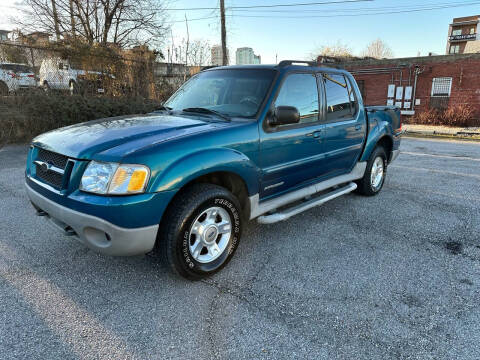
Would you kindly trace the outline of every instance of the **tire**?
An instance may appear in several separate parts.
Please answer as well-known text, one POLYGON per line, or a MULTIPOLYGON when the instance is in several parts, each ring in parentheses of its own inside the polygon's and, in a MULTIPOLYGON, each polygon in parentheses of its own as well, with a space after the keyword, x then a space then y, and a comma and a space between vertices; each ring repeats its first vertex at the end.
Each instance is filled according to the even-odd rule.
POLYGON ((9 92, 9 90, 7 84, 6 84, 2 81, 0 81, 0 96, 7 96, 9 92))
POLYGON ((207 277, 223 268, 230 260, 238 246, 242 231, 243 221, 239 202, 235 196, 223 187, 210 184, 195 184, 188 188, 176 197, 174 201, 165 214, 160 226, 157 238, 157 251, 173 272, 188 279, 197 280, 207 277))
POLYGON ((75 81, 71 80, 69 84, 69 87, 70 95, 78 94, 79 91, 77 83, 75 81))
POLYGON ((382 146, 377 146, 372 153, 366 167, 365 173, 362 179, 356 181, 358 187, 357 188, 356 192, 366 196, 372 196, 376 195, 380 192, 383 187, 387 171, 387 158, 385 150, 382 146), (377 176, 373 176, 372 173, 377 171, 377 176), (377 177, 381 173, 381 177, 377 177))

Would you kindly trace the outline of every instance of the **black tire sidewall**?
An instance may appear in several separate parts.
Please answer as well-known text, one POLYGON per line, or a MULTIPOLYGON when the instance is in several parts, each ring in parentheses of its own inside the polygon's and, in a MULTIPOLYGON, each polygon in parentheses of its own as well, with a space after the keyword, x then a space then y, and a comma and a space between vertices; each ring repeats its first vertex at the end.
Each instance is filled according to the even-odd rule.
POLYGON ((180 265, 182 270, 192 277, 202 277, 213 273, 219 270, 228 263, 238 246, 242 230, 242 219, 240 209, 237 202, 228 196, 222 195, 217 195, 203 202, 192 211, 181 224, 176 234, 175 255, 177 264, 180 265), (189 247, 190 237, 190 231, 193 223, 198 216, 204 211, 211 207, 221 207, 227 211, 232 222, 232 233, 227 247, 219 257, 210 263, 201 263, 194 260, 190 253, 189 247))

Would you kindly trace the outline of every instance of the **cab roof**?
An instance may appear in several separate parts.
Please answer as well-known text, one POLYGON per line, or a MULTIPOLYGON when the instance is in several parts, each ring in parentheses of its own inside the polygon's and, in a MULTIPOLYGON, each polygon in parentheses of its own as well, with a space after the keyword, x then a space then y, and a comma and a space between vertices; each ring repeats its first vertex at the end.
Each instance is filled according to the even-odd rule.
POLYGON ((204 68, 205 71, 215 70, 222 69, 264 69, 279 70, 288 71, 295 70, 326 71, 330 71, 334 70, 340 73, 346 73, 348 72, 338 66, 315 62, 305 61, 289 60, 285 60, 277 64, 268 64, 246 65, 215 66, 204 68))

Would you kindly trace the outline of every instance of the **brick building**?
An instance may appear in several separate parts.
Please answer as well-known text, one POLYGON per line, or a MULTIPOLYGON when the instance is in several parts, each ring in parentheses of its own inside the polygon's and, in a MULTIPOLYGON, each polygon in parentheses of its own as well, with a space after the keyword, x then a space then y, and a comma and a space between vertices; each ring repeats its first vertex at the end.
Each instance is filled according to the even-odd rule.
POLYGON ((479 15, 466 17, 454 18, 453 21, 449 26, 447 43, 446 54, 452 54, 475 53, 480 52, 480 39, 478 35, 478 26, 480 19, 479 15))
POLYGON ((375 60, 377 59, 359 60, 341 63, 345 68, 353 74, 359 85, 366 104, 371 105, 396 105, 400 107, 404 116, 410 116, 427 109, 433 108, 442 110, 457 104, 468 104, 474 112, 476 118, 480 120, 480 54, 456 54, 451 55, 375 60))

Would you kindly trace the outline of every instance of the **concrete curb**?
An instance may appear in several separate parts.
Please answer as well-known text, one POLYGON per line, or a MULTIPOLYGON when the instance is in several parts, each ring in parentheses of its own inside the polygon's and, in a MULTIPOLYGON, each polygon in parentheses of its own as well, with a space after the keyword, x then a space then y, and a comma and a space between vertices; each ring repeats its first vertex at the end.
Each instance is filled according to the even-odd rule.
POLYGON ((404 136, 418 137, 439 138, 459 139, 464 140, 476 141, 480 141, 480 133, 476 132, 464 132, 448 133, 439 131, 431 130, 414 131, 410 130, 405 130, 403 133, 404 136))

